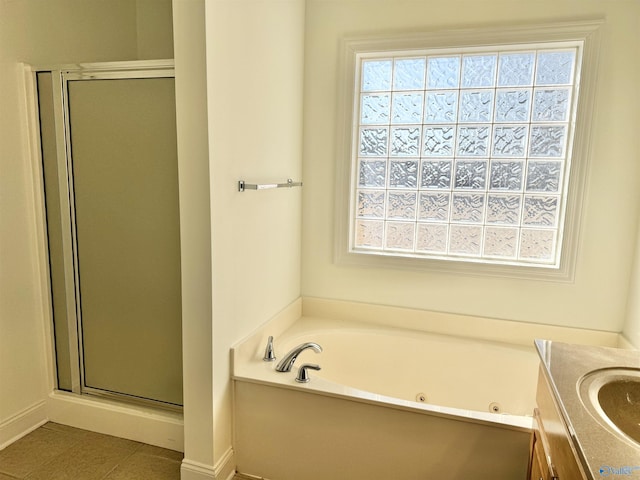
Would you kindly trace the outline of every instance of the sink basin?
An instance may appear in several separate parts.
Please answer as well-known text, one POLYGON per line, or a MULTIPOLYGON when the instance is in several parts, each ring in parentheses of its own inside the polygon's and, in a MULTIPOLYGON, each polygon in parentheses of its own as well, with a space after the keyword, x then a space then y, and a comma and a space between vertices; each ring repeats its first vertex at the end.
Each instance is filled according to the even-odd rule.
POLYGON ((611 368, 594 371, 584 376, 579 383, 580 396, 584 406, 594 417, 599 423, 612 433, 640 447, 640 369, 628 368, 611 368))
POLYGON ((617 380, 606 383, 601 387, 598 393, 598 400, 601 408, 610 421, 624 433, 640 444, 640 379, 633 380, 617 380))

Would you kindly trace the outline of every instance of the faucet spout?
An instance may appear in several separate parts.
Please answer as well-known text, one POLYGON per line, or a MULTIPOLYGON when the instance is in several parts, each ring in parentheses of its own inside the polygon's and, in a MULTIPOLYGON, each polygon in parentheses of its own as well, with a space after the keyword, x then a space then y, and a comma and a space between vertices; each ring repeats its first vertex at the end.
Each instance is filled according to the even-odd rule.
POLYGON ((302 352, 307 349, 311 349, 318 353, 322 352, 322 347, 316 343, 312 342, 308 342, 299 345, 291 350, 281 361, 277 364, 276 369, 277 372, 290 372, 298 356, 302 352))

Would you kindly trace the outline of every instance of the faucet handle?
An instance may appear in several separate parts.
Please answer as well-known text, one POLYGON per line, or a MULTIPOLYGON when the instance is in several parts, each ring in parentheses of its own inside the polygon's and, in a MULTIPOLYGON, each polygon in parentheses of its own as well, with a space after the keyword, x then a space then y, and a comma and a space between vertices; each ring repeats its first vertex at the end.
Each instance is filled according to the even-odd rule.
POLYGON ((273 343, 273 336, 269 336, 268 339, 264 354, 263 361, 268 362, 270 362, 276 360, 273 343))
POLYGON ((307 371, 308 369, 312 369, 317 371, 322 370, 320 366, 316 364, 303 364, 300 368, 297 377, 295 378, 296 382, 301 383, 307 383, 311 380, 307 371))

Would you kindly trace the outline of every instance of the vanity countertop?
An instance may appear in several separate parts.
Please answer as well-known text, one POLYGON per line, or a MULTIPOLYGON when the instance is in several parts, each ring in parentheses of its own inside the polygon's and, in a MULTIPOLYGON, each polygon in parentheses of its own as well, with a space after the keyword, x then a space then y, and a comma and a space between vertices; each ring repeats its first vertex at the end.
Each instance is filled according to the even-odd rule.
POLYGON ((640 479, 640 445, 629 438, 612 433, 611 428, 590 412, 581 398, 580 389, 581 383, 595 372, 604 372, 610 369, 640 369, 640 351, 569 344, 536 339, 535 344, 542 363, 542 369, 551 387, 559 408, 566 423, 572 444, 586 473, 593 480, 608 477, 617 478, 640 479))

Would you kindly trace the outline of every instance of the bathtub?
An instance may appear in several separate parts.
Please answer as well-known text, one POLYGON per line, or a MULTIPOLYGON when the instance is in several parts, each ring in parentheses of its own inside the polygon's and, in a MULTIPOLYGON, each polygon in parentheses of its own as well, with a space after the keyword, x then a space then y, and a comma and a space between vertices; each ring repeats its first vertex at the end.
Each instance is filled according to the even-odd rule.
POLYGON ((526 477, 538 365, 537 355, 532 347, 430 334, 353 322, 303 317, 273 339, 279 360, 293 347, 307 341, 316 342, 324 348, 322 354, 307 350, 299 356, 291 373, 275 373, 275 362, 262 362, 268 328, 234 348, 233 361, 236 463, 238 472, 270 480, 389 479, 415 480, 442 479, 522 479, 526 477), (310 370, 311 381, 303 385, 295 381, 299 365, 312 362, 321 366, 321 371, 310 370))

